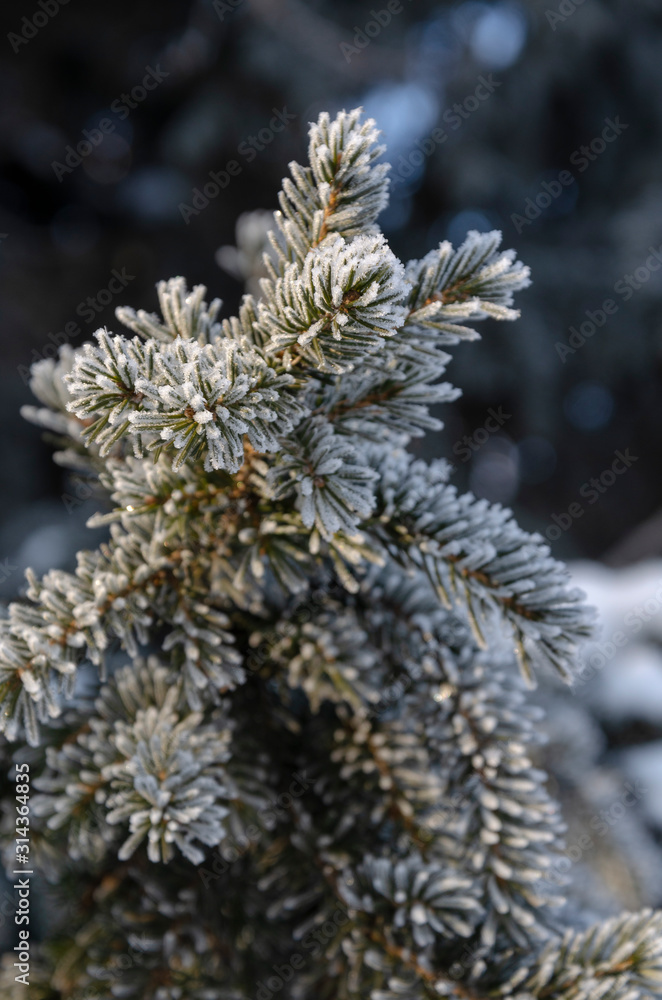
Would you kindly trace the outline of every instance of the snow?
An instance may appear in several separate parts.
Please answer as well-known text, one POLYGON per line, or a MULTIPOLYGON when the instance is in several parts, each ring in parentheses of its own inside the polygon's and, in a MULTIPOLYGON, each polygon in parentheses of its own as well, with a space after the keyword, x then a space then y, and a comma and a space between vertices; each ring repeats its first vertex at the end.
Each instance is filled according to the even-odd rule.
POLYGON ((639 720, 662 725, 662 561, 656 560, 620 569, 612 569, 590 562, 575 563, 570 568, 573 580, 587 595, 589 602, 598 608, 600 626, 597 641, 587 647, 581 657, 583 666, 579 673, 576 691, 590 702, 597 713, 611 722, 639 720))

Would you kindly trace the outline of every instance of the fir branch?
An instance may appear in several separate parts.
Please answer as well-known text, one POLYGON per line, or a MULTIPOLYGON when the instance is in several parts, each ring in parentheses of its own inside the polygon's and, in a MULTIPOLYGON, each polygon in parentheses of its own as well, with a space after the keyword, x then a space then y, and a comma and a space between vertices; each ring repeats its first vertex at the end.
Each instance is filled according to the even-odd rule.
POLYGON ((318 246, 332 233, 350 239, 371 230, 378 215, 387 204, 388 164, 375 164, 385 149, 377 143, 378 132, 372 119, 361 122, 361 108, 341 113, 333 121, 323 112, 310 130, 309 157, 310 166, 302 167, 294 162, 289 165, 292 179, 286 178, 279 196, 280 210, 274 214, 278 232, 269 235, 278 261, 275 267, 269 255, 265 254, 265 265, 274 281, 285 272, 286 265, 294 261, 302 263, 309 251, 318 246))
POLYGON ((348 242, 339 235, 307 254, 303 261, 289 264, 273 283, 264 282, 264 298, 258 305, 258 326, 267 354, 279 356, 288 367, 300 356, 309 365, 322 371, 340 373, 352 370, 359 362, 382 346, 385 338, 393 337, 407 314, 403 303, 408 287, 404 281, 404 269, 392 253, 381 235, 361 235, 348 242))
POLYGON ((173 468, 178 470, 184 462, 203 457, 207 471, 222 469, 236 472, 244 462, 244 434, 258 451, 278 451, 278 436, 291 430, 306 412, 300 401, 288 391, 295 380, 287 373, 276 374, 254 348, 229 339, 201 345, 198 340, 177 338, 159 349, 154 341, 109 336, 105 331, 97 331, 98 347, 87 345, 67 379, 73 399, 68 408, 81 418, 99 415, 85 431, 86 441, 98 444, 103 457, 123 435, 132 435, 137 456, 141 456, 144 449, 160 451, 166 445, 174 451, 173 468))
POLYGON ((28 595, 33 605, 11 604, 7 619, 0 624, 0 690, 1 706, 0 725, 9 739, 17 739, 20 724, 24 726, 31 745, 38 744, 38 722, 59 716, 63 700, 71 699, 77 666, 86 655, 101 668, 113 638, 118 639, 131 656, 137 655, 139 646, 150 641, 150 631, 161 622, 170 626, 163 648, 171 651, 183 673, 191 708, 200 709, 204 692, 209 696, 243 681, 241 659, 235 648, 228 615, 208 603, 208 591, 198 591, 188 578, 192 553, 183 547, 169 551, 162 535, 155 535, 141 519, 130 533, 113 524, 113 544, 97 552, 79 552, 76 574, 53 570, 40 581, 30 574, 28 595))
POLYGON ((315 528, 326 540, 341 531, 350 536, 358 534, 358 524, 370 514, 374 504, 373 484, 377 475, 359 463, 357 451, 346 438, 334 434, 333 427, 320 416, 309 421, 294 435, 285 441, 281 458, 270 470, 267 479, 273 499, 279 500, 295 492, 303 523, 309 529, 315 528))
MULTIPOLYGON (((464 985, 431 968, 428 955, 424 959, 417 954, 418 943, 413 947, 396 943, 385 927, 389 925, 381 913, 376 911, 371 895, 360 891, 366 889, 382 898, 392 896, 392 901, 404 911, 404 902, 412 907, 412 926, 419 929, 425 926, 428 916, 439 929, 445 927, 438 917, 429 913, 426 906, 417 902, 416 896, 427 891, 433 900, 441 875, 433 869, 428 869, 413 856, 407 861, 399 862, 398 872, 387 858, 375 859, 367 857, 365 870, 339 869, 333 864, 331 851, 317 852, 314 847, 307 848, 312 838, 309 822, 292 810, 292 816, 297 832, 291 839, 298 853, 305 849, 307 858, 312 860, 337 899, 345 906, 349 906, 348 914, 360 937, 378 944, 388 958, 397 960, 403 968, 415 974, 424 988, 430 987, 438 993, 440 986, 451 995, 467 1000, 477 1000, 477 996, 464 985)), ((455 904, 462 913, 472 909, 470 898, 459 895, 465 888, 466 884, 450 875, 448 885, 454 885, 459 894, 455 897, 449 893, 447 900, 446 919, 454 920, 451 914, 455 904)), ((430 938, 424 934, 425 943, 421 948, 429 947, 430 938)), ((378 991, 371 991, 371 996, 380 996, 378 991)), ((395 926, 402 927, 403 921, 395 926)))
POLYGON ((166 281, 160 281, 157 285, 157 292, 163 318, 163 322, 154 314, 149 314, 142 310, 135 311, 129 307, 120 307, 116 309, 116 316, 124 325, 146 340, 152 339, 167 344, 179 338, 186 339, 195 339, 200 345, 209 344, 220 336, 221 324, 216 320, 222 304, 220 299, 214 299, 208 306, 205 300, 207 288, 203 285, 197 285, 189 292, 184 277, 176 277, 166 281))
POLYGON ((437 344, 454 344, 460 339, 477 339, 478 333, 464 324, 489 317, 499 320, 512 320, 518 318, 519 312, 511 308, 514 293, 529 286, 529 269, 516 259, 514 251, 497 252, 503 235, 498 231, 483 234, 470 230, 464 243, 456 251, 447 240, 420 261, 412 261, 407 265, 406 276, 412 287, 408 301, 409 311, 405 327, 434 329, 437 333, 437 344))
POLYGON ((362 439, 381 443, 386 435, 400 442, 411 437, 422 437, 427 430, 440 430, 444 423, 429 414, 429 407, 454 401, 461 393, 447 382, 432 385, 432 380, 441 375, 444 365, 430 363, 422 373, 420 366, 405 360, 398 367, 382 372, 378 370, 344 377, 334 385, 326 388, 322 401, 314 413, 323 413, 341 432, 353 434, 362 439))
POLYGON ((466 609, 481 644, 485 643, 478 623, 495 608, 512 627, 521 669, 528 682, 532 683, 530 663, 537 658, 552 665, 567 681, 572 679, 572 665, 579 643, 592 635, 592 616, 586 608, 580 591, 568 588, 568 574, 564 566, 549 556, 549 548, 540 536, 527 534, 516 524, 509 511, 468 494, 461 496, 446 483, 447 467, 430 468, 403 455, 389 458, 380 469, 380 493, 373 519, 373 532, 382 540, 394 558, 403 557, 411 564, 424 569, 448 606, 455 602, 466 609))
POLYGON ((229 759, 229 728, 201 726, 202 714, 185 711, 181 684, 173 683, 173 673, 153 659, 118 671, 110 685, 103 689, 96 703, 97 717, 90 718, 89 729, 57 751, 48 748, 49 771, 36 782, 42 794, 33 803, 37 814, 48 816, 50 829, 59 829, 77 816, 77 823, 70 829, 69 852, 72 858, 101 856, 113 838, 113 827, 128 822, 129 834, 116 854, 121 862, 128 859, 146 838, 148 858, 153 862, 171 860, 176 845, 187 859, 197 865, 205 858, 196 841, 212 846, 219 843, 225 834, 223 820, 228 814, 227 801, 230 795, 222 765, 229 759), (103 823, 93 836, 85 810, 92 800, 103 808, 103 823))
POLYGON ((652 995, 659 995, 662 984, 662 913, 646 909, 636 913, 627 913, 596 924, 584 931, 567 930, 561 939, 550 942, 533 963, 526 961, 499 991, 503 996, 514 990, 517 997, 533 994, 541 1000, 594 1000, 599 997, 646 999, 652 995))

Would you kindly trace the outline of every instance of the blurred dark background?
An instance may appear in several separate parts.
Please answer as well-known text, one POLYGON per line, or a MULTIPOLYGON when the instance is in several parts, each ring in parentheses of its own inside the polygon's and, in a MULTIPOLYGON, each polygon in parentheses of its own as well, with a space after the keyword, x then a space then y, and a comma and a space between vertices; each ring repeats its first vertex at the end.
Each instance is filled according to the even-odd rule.
POLYGON ((445 429, 413 447, 455 461, 457 484, 513 507, 525 527, 547 532, 559 556, 602 558, 615 564, 662 551, 660 449, 662 434, 662 279, 657 269, 662 259, 662 10, 657 0, 566 0, 360 3, 288 0, 95 0, 23 0, 2 5, 0 38, 0 348, 2 352, 0 461, 2 590, 13 592, 26 562, 41 570, 67 562, 76 545, 91 543, 82 526, 95 502, 64 503, 76 490, 18 408, 29 400, 27 366, 65 340, 77 347, 101 324, 117 328, 113 310, 120 304, 156 309, 155 281, 182 273, 236 309, 243 287, 217 263, 217 249, 235 243, 235 219, 248 209, 272 209, 288 160, 305 158, 307 124, 321 111, 362 105, 382 127, 396 184, 382 226, 401 258, 420 257, 443 238, 459 243, 469 229, 502 228, 505 240, 533 270, 534 286, 518 298, 524 315, 515 323, 483 323, 481 342, 456 347, 448 375, 465 395, 443 414, 445 429), (592 501, 581 485, 611 468, 617 449, 637 458, 592 501), (227 186, 203 208, 191 199, 231 160, 239 165, 227 186), (483 431, 491 407, 507 415, 497 434, 483 431), (582 511, 563 532, 565 511, 578 501, 582 511), (269 125, 278 111, 287 124, 277 131, 269 125))

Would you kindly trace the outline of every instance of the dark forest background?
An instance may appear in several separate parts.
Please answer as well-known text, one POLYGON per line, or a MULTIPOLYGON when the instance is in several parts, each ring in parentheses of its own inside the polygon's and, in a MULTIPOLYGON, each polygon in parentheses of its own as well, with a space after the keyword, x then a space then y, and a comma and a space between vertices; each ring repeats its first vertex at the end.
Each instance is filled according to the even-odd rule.
POLYGON ((64 339, 77 347, 100 325, 118 326, 113 309, 120 304, 156 309, 156 280, 180 274, 224 299, 227 312, 237 309, 243 283, 218 265, 218 248, 235 243, 235 220, 248 209, 272 209, 288 160, 305 158, 307 123, 321 111, 362 105, 382 127, 396 181, 383 228, 401 258, 420 257, 443 238, 460 243, 469 229, 497 228, 533 271, 534 285, 518 299, 524 315, 516 324, 484 323, 481 342, 456 348, 448 377, 465 391, 460 402, 442 414, 447 426, 415 447, 456 461, 458 485, 512 506, 525 527, 546 532, 578 500, 583 512, 553 543, 559 556, 602 558, 615 564, 662 551, 660 454, 662 443, 662 280, 653 251, 662 252, 662 7, 654 0, 563 0, 370 3, 287 0, 94 0, 24 0, 4 3, 0 17, 0 379, 0 558, 5 596, 17 590, 26 563, 39 570, 69 564, 76 546, 93 544, 83 526, 95 503, 67 503, 77 488, 53 462, 38 430, 21 419, 18 408, 30 400, 26 368, 64 339), (240 164, 224 189, 195 215, 180 208, 230 161, 240 164), (592 504, 580 487, 612 466, 616 450, 637 458, 592 504), (80 164, 68 152, 105 120, 113 125, 80 164), (508 415, 497 434, 481 433, 491 409, 508 415), (289 123, 278 132, 269 128, 276 111, 289 123), (480 445, 465 462, 464 435, 480 445), (120 294, 114 271, 125 277, 120 294))

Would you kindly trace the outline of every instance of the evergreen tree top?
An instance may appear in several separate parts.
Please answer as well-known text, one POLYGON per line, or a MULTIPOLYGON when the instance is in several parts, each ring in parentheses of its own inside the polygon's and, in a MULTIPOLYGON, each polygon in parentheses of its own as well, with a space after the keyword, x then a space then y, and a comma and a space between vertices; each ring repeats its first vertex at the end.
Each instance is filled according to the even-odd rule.
MULTIPOLYGON (((256 962, 283 955, 341 913, 290 995, 386 1000, 447 995, 587 998, 649 996, 660 984, 659 916, 645 913, 560 937, 545 873, 562 840, 563 823, 533 760, 538 721, 509 669, 513 648, 528 683, 538 662, 571 679, 578 646, 592 630, 592 615, 541 537, 521 531, 509 511, 455 490, 445 461, 426 464, 406 451, 411 438, 441 426, 429 407, 458 397, 443 377, 452 344, 477 338, 476 321, 515 319, 514 294, 529 285, 529 270, 500 246, 501 234, 470 232, 459 249, 444 241, 420 260, 400 263, 375 222, 387 201, 388 177, 375 125, 357 110, 311 125, 308 167, 293 163, 280 195, 259 299, 246 294, 236 317, 220 319, 221 303, 179 277, 158 284, 160 316, 122 307, 116 314, 129 333, 96 332, 94 342, 34 366, 32 388, 44 407, 24 414, 59 435, 58 461, 94 476, 112 508, 90 521, 111 526, 107 544, 79 554, 77 570, 29 577, 28 602, 10 605, 0 634, 0 726, 7 739, 27 743, 39 773, 36 812, 43 820, 43 846, 62 885, 81 861, 96 909, 72 917, 88 944, 87 962, 69 957, 73 1000, 95 983, 110 982, 106 994, 172 1000, 235 1000, 251 996, 250 941, 256 962), (239 838, 250 845, 240 858, 246 891, 225 880, 210 911, 195 865, 210 876, 209 853, 239 838), (149 956, 119 985, 112 958, 131 938, 138 915, 150 934, 149 956), (271 815, 269 805, 296 772, 310 793, 271 815), (94 701, 85 691, 91 665, 96 671, 94 701), (107 907, 98 886, 114 877, 107 907)), ((56 948, 42 959, 64 977, 56 948)))

